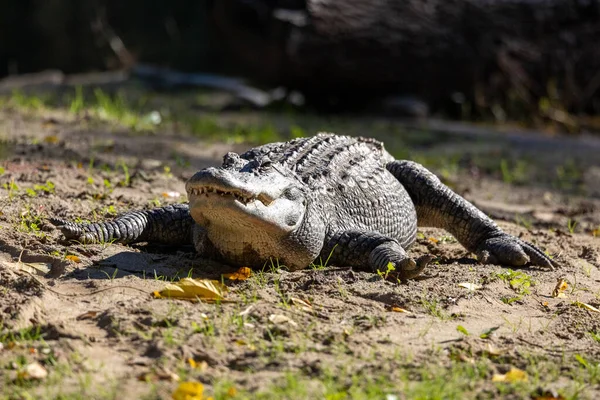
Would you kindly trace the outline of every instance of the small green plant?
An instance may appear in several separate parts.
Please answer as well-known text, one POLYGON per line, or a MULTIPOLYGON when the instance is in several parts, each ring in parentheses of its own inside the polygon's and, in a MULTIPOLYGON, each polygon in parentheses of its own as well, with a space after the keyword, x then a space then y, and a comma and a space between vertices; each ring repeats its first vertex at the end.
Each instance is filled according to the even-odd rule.
POLYGON ((115 216, 117 215, 117 211, 113 204, 103 208, 101 212, 104 216, 115 216))
POLYGON ((129 171, 127 164, 123 161, 117 165, 120 166, 123 171, 124 175, 124 179, 123 180, 119 182, 119 186, 125 187, 129 187, 131 185, 131 181, 129 171))
POLYGON ((107 272, 103 270, 99 270, 107 276, 107 280, 108 279, 112 281, 115 280, 118 274, 118 268, 115 268, 112 274, 112 275, 107 272))
POLYGON ((301 138, 306 136, 306 132, 300 127, 296 125, 294 125, 290 127, 290 136, 293 138, 301 138))
POLYGON ((26 188, 25 191, 28 196, 33 197, 34 197, 41 193, 45 194, 49 194, 54 193, 55 189, 55 186, 53 182, 49 181, 48 181, 43 185, 37 184, 32 188, 26 188))
POLYGON ((569 233, 573 234, 578 223, 577 221, 572 219, 568 219, 567 224, 567 226, 569 233))
POLYGON ((500 272, 495 274, 495 278, 496 277, 509 284, 512 289, 518 294, 523 295, 527 295, 531 293, 530 288, 534 283, 531 277, 525 273, 520 271, 514 271, 510 269, 505 270, 507 271, 500 272))
POLYGON ((380 271, 378 268, 377 273, 382 279, 387 280, 390 273, 394 271, 395 271, 395 266, 390 262, 389 261, 386 267, 386 271, 380 271))
POLYGON ((5 183, 1 186, 5 189, 8 190, 8 198, 12 200, 17 194, 19 189, 18 185, 14 182, 14 178, 9 182, 5 183))
POLYGON ((450 244, 457 243, 457 239, 455 238, 451 235, 442 235, 438 241, 440 243, 446 243, 450 244))
POLYGON ((198 322, 193 321, 191 322, 192 332, 195 333, 200 333, 206 336, 207 336, 211 337, 216 335, 216 327, 214 323, 215 322, 210 319, 206 319, 200 324, 196 323, 198 322))
POLYGON ((334 251, 337 246, 337 243, 333 248, 324 262, 323 261, 321 257, 319 257, 319 262, 318 264, 314 263, 314 262, 310 264, 310 267, 315 270, 322 270, 326 268, 332 256, 334 251))
POLYGON ((69 107, 69 111, 76 114, 84 110, 85 106, 84 98, 83 93, 82 86, 78 85, 75 89, 75 95, 73 99, 71 101, 69 107))
POLYGON ((487 339, 491 337, 494 333, 496 331, 501 328, 499 327, 501 326, 497 326, 488 329, 479 335, 480 338, 483 339, 487 339))
POLYGON ((34 341, 38 341, 43 339, 40 326, 34 326, 21 329, 17 331, 11 331, 5 332, 2 325, 0 323, 0 343, 18 342, 25 343, 34 341))
POLYGON ((533 224, 532 220, 524 216, 516 214, 515 219, 515 223, 518 225, 523 226, 526 230, 531 230, 533 226, 533 224))
POLYGON ((43 223, 43 220, 41 216, 33 211, 29 206, 26 206, 25 210, 20 213, 19 229, 24 232, 28 233, 32 233, 39 237, 44 237, 45 233, 41 231, 41 227, 43 223))
POLYGON ((557 188, 564 190, 572 190, 577 189, 583 176, 583 172, 581 168, 571 159, 567 159, 564 164, 560 165, 556 167, 556 176, 554 184, 557 188))
POLYGON ((589 331, 588 333, 592 339, 598 343, 600 343, 600 331, 596 330, 598 331, 589 331))
POLYGON ((446 320, 450 320, 454 317, 444 310, 438 299, 429 300, 426 296, 422 296, 420 300, 421 305, 426 309, 429 314, 443 321, 446 320))
POLYGON ((512 167, 506 159, 502 159, 500 163, 500 168, 503 182, 510 184, 521 184, 527 182, 528 175, 527 172, 527 163, 522 160, 518 160, 512 167))
POLYGON ((466 328, 461 325, 458 325, 456 328, 457 331, 462 334, 466 336, 469 336, 470 334, 467 330, 466 328))
POLYGON ((514 303, 518 302, 522 300, 524 296, 503 296, 499 299, 505 304, 510 305, 513 303, 514 303))
POLYGON ((21 90, 13 90, 10 100, 10 103, 17 107, 21 108, 25 110, 39 110, 44 108, 47 100, 37 96, 29 95, 24 94, 21 90))
POLYGON ((103 186, 105 190, 105 192, 112 193, 112 192, 114 189, 112 184, 107 178, 103 179, 103 186))

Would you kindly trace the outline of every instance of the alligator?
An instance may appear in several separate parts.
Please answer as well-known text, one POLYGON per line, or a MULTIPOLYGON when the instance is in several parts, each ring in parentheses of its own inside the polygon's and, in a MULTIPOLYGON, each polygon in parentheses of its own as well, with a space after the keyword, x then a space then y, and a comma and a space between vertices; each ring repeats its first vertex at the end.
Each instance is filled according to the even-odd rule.
POLYGON ((394 268, 394 276, 400 279, 416 278, 432 259, 429 255, 413 260, 406 251, 416 241, 418 225, 444 228, 483 263, 517 266, 531 265, 552 269, 557 264, 536 246, 502 231, 497 224, 472 204, 454 192, 423 166, 413 161, 396 160, 385 149, 383 144, 375 139, 320 133, 315 136, 262 145, 240 155, 229 151, 224 157, 222 166, 203 169, 191 177, 185 184, 189 203, 127 213, 111 221, 83 224, 52 218, 51 222, 61 230, 66 240, 86 243, 111 242, 125 243, 152 242, 176 245, 192 243, 203 257, 234 266, 263 267, 270 259, 292 270, 302 269, 319 260, 328 260, 331 265, 368 268, 373 271, 387 270, 390 262, 394 268))

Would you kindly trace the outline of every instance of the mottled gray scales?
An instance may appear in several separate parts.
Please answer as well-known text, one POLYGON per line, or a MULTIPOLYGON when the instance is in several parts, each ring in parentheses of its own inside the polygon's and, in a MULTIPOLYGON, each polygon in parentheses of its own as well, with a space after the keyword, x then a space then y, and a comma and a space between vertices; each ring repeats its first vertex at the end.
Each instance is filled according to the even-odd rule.
POLYGON ((473 252, 484 262, 519 266, 527 263, 552 268, 552 261, 537 247, 505 233, 490 219, 471 204, 444 185, 430 172, 420 165, 410 161, 396 161, 377 140, 322 133, 313 137, 269 144, 251 149, 241 155, 232 152, 225 155, 221 167, 201 170, 188 180, 186 188, 190 205, 170 206, 148 211, 138 211, 123 215, 112 221, 90 224, 77 224, 57 219, 52 220, 68 239, 84 242, 114 241, 124 243, 151 241, 175 244, 193 242, 197 251, 206 257, 234 265, 261 267, 273 259, 293 270, 303 268, 318 259, 329 259, 331 264, 370 268, 374 271, 386 269, 389 262, 394 265, 400 278, 414 278, 425 268, 431 257, 422 257, 415 262, 406 252, 416 239, 417 224, 444 228, 454 235, 464 247, 473 252))

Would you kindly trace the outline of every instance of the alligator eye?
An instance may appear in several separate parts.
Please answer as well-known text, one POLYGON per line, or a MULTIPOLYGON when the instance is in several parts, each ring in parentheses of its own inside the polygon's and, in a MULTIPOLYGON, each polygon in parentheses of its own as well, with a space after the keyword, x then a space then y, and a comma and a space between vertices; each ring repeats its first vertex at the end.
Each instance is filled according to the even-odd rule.
POLYGON ((270 160, 266 160, 261 163, 260 168, 261 171, 267 171, 271 169, 272 167, 272 163, 270 160))

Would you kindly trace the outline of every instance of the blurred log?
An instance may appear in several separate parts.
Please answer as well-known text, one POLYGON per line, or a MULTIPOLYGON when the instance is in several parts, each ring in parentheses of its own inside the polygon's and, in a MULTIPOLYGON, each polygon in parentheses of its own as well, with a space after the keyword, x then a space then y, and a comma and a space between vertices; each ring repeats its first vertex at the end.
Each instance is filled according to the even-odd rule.
POLYGON ((282 85, 302 91, 310 102, 328 107, 361 103, 376 96, 401 93, 419 96, 436 109, 464 113, 493 115, 497 118, 528 118, 532 113, 568 125, 568 113, 598 113, 600 105, 600 0, 252 0, 219 0, 212 2, 212 16, 231 54, 253 78, 271 85, 282 85))

